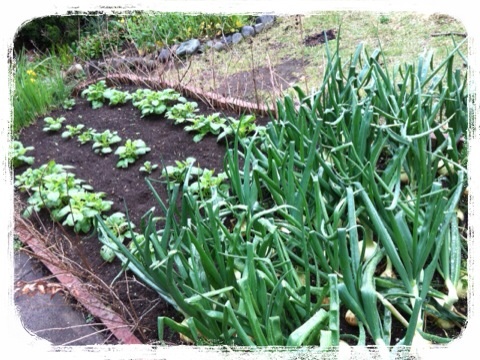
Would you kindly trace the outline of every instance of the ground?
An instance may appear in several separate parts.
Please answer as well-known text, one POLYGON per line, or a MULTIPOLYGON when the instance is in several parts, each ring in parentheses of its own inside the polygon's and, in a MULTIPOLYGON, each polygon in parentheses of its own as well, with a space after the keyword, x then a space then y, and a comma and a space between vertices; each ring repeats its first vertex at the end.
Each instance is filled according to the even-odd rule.
MULTIPOLYGON (((116 168, 117 156, 113 154, 102 156, 94 153, 90 144, 82 145, 75 139, 66 140, 61 138, 62 129, 56 133, 46 133, 42 131, 44 126, 43 117, 21 132, 20 139, 25 146, 35 146, 31 154, 35 159, 34 167, 52 160, 64 165, 73 165, 76 176, 92 185, 95 191, 105 192, 108 200, 115 201, 110 213, 117 211, 128 212, 133 224, 139 224, 142 216, 151 208, 157 205, 143 175, 138 169, 145 161, 172 166, 176 160, 182 160, 190 156, 196 157, 198 166, 215 169, 217 173, 223 170, 223 159, 226 148, 224 143, 217 143, 216 136, 207 136, 199 143, 193 143, 193 135, 185 131, 182 126, 177 125, 161 116, 150 116, 142 118, 139 110, 129 104, 118 107, 105 106, 94 110, 85 99, 77 98, 73 111, 57 110, 48 115, 55 117, 64 116, 66 120, 63 125, 85 124, 85 128, 93 128, 99 131, 107 130, 116 131, 123 141, 129 139, 143 139, 152 150, 127 169, 116 168)), ((104 262, 99 254, 101 245, 95 234, 79 235, 53 224, 48 213, 44 211, 31 218, 34 227, 43 228, 48 237, 49 245, 67 259, 73 273, 90 283, 94 292, 130 323, 135 325, 135 334, 142 342, 150 344, 157 342, 157 317, 161 315, 168 316, 178 321, 184 320, 179 314, 153 291, 138 281, 129 273, 122 273, 121 263, 117 259, 111 263, 104 262)), ((160 169, 149 177, 154 180, 155 188, 162 199, 166 198, 166 186, 160 177, 160 169)), ((342 314, 341 333, 355 334, 357 330, 344 322, 342 314)), ((399 339, 404 336, 404 328, 396 324, 391 335, 399 339)), ((181 343, 177 334, 167 332, 166 341, 173 344, 181 343)), ((203 115, 217 111, 199 104, 203 115)), ((266 118, 257 118, 258 122, 264 124, 270 120, 266 118)), ((16 174, 25 170, 26 166, 16 169, 16 174)), ((460 310, 466 313, 466 304, 462 304, 460 310)), ((18 194, 21 199, 25 200, 25 194, 18 194)), ((437 329, 439 336, 446 335, 437 329)), ((238 116, 228 113, 224 116, 238 116)), ((24 207, 20 203, 16 207, 24 207)), ((132 91, 134 87, 127 87, 132 91)))
MULTIPOLYGON (((224 143, 217 143, 216 136, 207 136, 197 144, 192 141, 193 135, 171 121, 157 115, 141 118, 141 112, 130 104, 117 107, 104 106, 94 110, 85 99, 77 98, 73 111, 57 110, 48 115, 55 118, 62 116, 66 118, 62 129, 55 133, 43 132, 44 123, 42 118, 21 132, 20 139, 25 146, 35 146, 31 154, 35 159, 34 168, 52 160, 61 165, 73 165, 76 177, 84 180, 94 187, 94 191, 106 193, 106 199, 114 201, 110 214, 116 211, 127 212, 133 224, 140 224, 141 217, 150 209, 158 206, 151 191, 148 187, 143 174, 138 170, 145 160, 167 166, 193 156, 197 161, 197 166, 214 169, 216 173, 223 171, 223 159, 226 148, 224 143), (122 140, 131 139, 142 139, 151 148, 150 152, 144 155, 133 165, 126 169, 116 168, 118 157, 112 153, 103 157, 92 150, 92 144, 81 145, 76 139, 62 139, 61 135, 66 125, 76 125, 82 124, 99 132, 106 130, 117 131, 122 140)), ((147 343, 157 340, 156 327, 157 318, 161 313, 181 321, 174 309, 159 299, 156 293, 135 280, 132 275, 122 275, 115 281, 122 269, 118 259, 111 263, 104 262, 99 254, 101 245, 94 233, 83 236, 67 230, 59 230, 58 225, 53 225, 48 213, 42 212, 31 219, 34 225, 45 227, 52 245, 61 251, 78 266, 72 264, 76 272, 87 269, 82 275, 87 281, 98 282, 91 274, 98 276, 104 284, 112 284, 112 289, 122 302, 115 301, 114 297, 106 298, 106 303, 112 303, 128 322, 138 324, 137 337, 147 343)), ((149 177, 155 181, 155 189, 164 200, 166 196, 166 185, 160 180, 160 170, 156 169, 149 177)), ((199 103, 202 114, 217 112, 199 103)), ((103 297, 109 297, 102 284, 98 284, 103 297)), ((23 172, 26 166, 16 169, 15 174, 23 172)), ((257 118, 258 122, 265 123, 269 119, 257 118)), ((172 335, 170 341, 176 342, 179 340, 172 335)), ((223 113, 227 116, 238 116, 232 113, 223 113)), ((20 194, 21 198, 25 201, 25 194, 20 194)))

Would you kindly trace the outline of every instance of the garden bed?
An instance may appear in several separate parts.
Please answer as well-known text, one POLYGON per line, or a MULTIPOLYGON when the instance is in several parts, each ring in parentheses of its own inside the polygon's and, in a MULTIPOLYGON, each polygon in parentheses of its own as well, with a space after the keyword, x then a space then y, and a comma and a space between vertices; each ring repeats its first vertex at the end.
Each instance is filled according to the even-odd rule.
MULTIPOLYGON (((107 129, 117 132, 122 139, 142 139, 152 150, 126 169, 115 167, 118 159, 114 154, 100 155, 94 152, 90 144, 82 145, 75 139, 62 139, 61 132, 45 133, 42 119, 22 131, 19 138, 25 146, 32 145, 35 149, 29 154, 35 157, 35 167, 53 160, 58 164, 75 166, 72 170, 78 179, 83 179, 97 191, 105 192, 106 199, 114 201, 110 212, 127 212, 133 224, 139 224, 143 215, 157 204, 145 180, 146 176, 157 180, 155 189, 165 202, 168 198, 165 182, 160 181, 161 169, 147 176, 138 170, 146 160, 166 166, 172 165, 178 160, 195 157, 198 167, 213 169, 217 173, 222 172, 226 147, 224 142, 217 142, 216 136, 208 135, 199 142, 194 142, 192 135, 160 114, 142 118, 138 110, 130 104, 112 107, 106 105, 95 110, 87 100, 78 97, 72 110, 57 110, 48 115, 54 118, 65 117, 64 126, 82 124, 87 128, 93 128, 100 132, 107 129)), ((100 255, 102 245, 95 234, 81 235, 52 221, 46 210, 32 216, 30 225, 44 233, 44 252, 47 247, 53 256, 59 256, 62 266, 89 286, 88 293, 109 308, 131 328, 134 336, 120 334, 119 340, 125 342, 138 339, 145 344, 158 343, 157 316, 165 316, 181 322, 182 318, 178 312, 160 298, 157 293, 143 284, 135 276, 128 272, 124 274, 120 261, 105 262, 100 255)), ((358 329, 349 325, 344 319, 346 308, 341 307, 341 333, 358 335, 358 329)), ((184 344, 178 334, 167 330, 162 343, 173 344, 184 344)), ((405 328, 394 319, 391 336, 398 340, 405 335, 405 328)), ((26 195, 18 193, 20 202, 16 204, 16 212, 20 213, 25 206, 26 195)), ((199 102, 200 114, 213 114, 215 110, 199 102)), ((441 329, 430 326, 430 332, 440 336, 445 334, 441 329)), ((466 314, 466 301, 462 301, 457 308, 466 314)), ((270 119, 260 117, 256 122, 265 125, 270 119)), ((21 174, 27 167, 23 166, 16 169, 15 174, 21 174)), ((135 91, 136 86, 124 86, 123 90, 135 91)), ((237 117, 236 113, 228 112, 223 115, 237 117)), ((458 336, 454 329, 449 336, 458 336)))
MULTIPOLYGON (((107 199, 114 202, 109 213, 120 212, 127 212, 133 224, 139 224, 142 216, 150 209, 156 206, 156 202, 145 180, 147 176, 158 181, 156 189, 161 197, 166 200, 166 186, 160 178, 162 167, 172 165, 189 157, 195 157, 197 166, 214 170, 216 174, 223 171, 223 161, 225 153, 225 142, 217 142, 217 136, 208 135, 197 143, 192 140, 194 136, 161 115, 152 115, 141 119, 140 111, 129 104, 117 107, 104 106, 98 109, 93 109, 90 103, 79 96, 72 111, 57 110, 48 115, 53 118, 65 117, 62 130, 54 133, 47 133, 43 131, 45 125, 42 118, 21 132, 19 139, 26 146, 34 146, 34 150, 28 153, 35 158, 34 168, 53 160, 58 164, 75 166, 72 171, 78 179, 84 180, 93 187, 96 192, 104 192, 107 199), (61 135, 66 126, 82 124, 99 132, 106 130, 116 131, 122 139, 142 139, 152 149, 134 164, 125 169, 116 168, 118 158, 115 154, 101 155, 94 152, 91 144, 82 145, 75 139, 63 139, 61 135), (150 175, 142 173, 138 170, 146 160, 159 164, 159 168, 150 175)), ((176 311, 158 297, 154 291, 146 287, 130 275, 121 275, 122 268, 118 259, 112 263, 105 262, 100 255, 101 244, 95 234, 83 235, 75 233, 72 229, 53 222, 48 212, 44 210, 31 217, 32 225, 48 235, 45 239, 50 250, 61 255, 70 265, 73 273, 96 286, 105 304, 113 304, 114 309, 130 324, 136 329, 136 335, 146 343, 154 342, 157 338, 157 315, 162 314, 174 318, 178 318, 176 311), (105 284, 111 284, 110 290, 117 295, 110 298, 105 288, 105 284), (95 279, 93 274, 100 279, 95 279)), ((21 193, 15 211, 20 214, 25 207, 26 194, 21 193)), ((198 101, 200 113, 207 115, 217 111, 198 101)), ((221 112, 225 116, 239 117, 233 110, 221 112)), ((15 176, 26 170, 27 165, 15 169, 15 176)), ((258 117, 257 122, 265 124, 269 119, 258 117)), ((171 334, 171 342, 179 342, 178 336, 171 334)), ((127 86, 122 89, 133 92, 137 87, 127 86)))
MULTIPOLYGON (((172 116, 174 108, 165 98, 173 96, 182 108, 191 103, 172 90, 152 92, 133 86, 118 86, 134 95, 123 105, 106 105, 125 94, 101 88, 98 78, 84 84, 86 99, 77 98, 73 110, 58 110, 19 133, 19 140, 26 146, 34 146, 35 167, 50 162, 45 171, 55 169, 55 164, 72 166, 78 182, 63 174, 42 178, 46 184, 73 184, 72 190, 36 192, 28 201, 31 215, 32 226, 41 230, 47 244, 77 276, 90 285, 96 296, 129 324, 141 343, 183 343, 241 345, 318 345, 324 348, 341 343, 387 346, 420 338, 436 343, 447 343, 460 334, 467 318, 466 299, 459 294, 465 289, 466 230, 468 226, 465 195, 466 151, 462 146, 467 125, 466 82, 462 82, 460 69, 453 75, 454 51, 437 69, 426 68, 432 58, 427 54, 418 60, 419 71, 407 66, 399 78, 392 79, 379 63, 380 51, 369 55, 359 46, 345 68, 337 56, 327 51, 326 77, 314 98, 298 88, 278 102, 274 120, 257 117, 256 124, 262 126, 240 138, 229 135, 230 147, 216 137, 220 132, 234 129, 221 122, 228 117, 231 125, 256 106, 185 88, 182 95, 197 99, 199 113, 172 116), (80 136, 61 132, 79 125, 96 130, 95 143, 79 144, 80 136), (103 201, 90 201, 102 210, 86 210, 72 215, 87 197, 82 186, 98 192, 103 201), (125 223, 107 231, 108 214, 126 213, 135 227, 129 232, 125 223), (176 164, 184 169, 167 183, 161 172, 176 164), (113 132, 111 149, 96 136, 107 130, 113 132), (134 157, 121 158, 131 144, 138 147, 134 157), (75 227, 76 232, 52 222, 51 217, 75 227), (147 176, 141 169, 155 163, 159 167, 147 176), (198 132, 199 125, 206 124, 214 134, 198 132), (346 321, 347 307, 356 314, 346 321), (445 68, 445 86, 438 81, 445 68), (437 319, 449 321, 441 328, 437 319), (200 98, 215 108, 201 104, 200 98)), ((121 74, 107 76, 111 87, 113 79, 162 88, 175 85, 148 77, 121 74)), ((22 174, 17 185, 28 187, 28 180, 22 174)), ((24 166, 16 168, 16 176, 28 168, 24 166)), ((21 202, 27 199, 25 193, 18 194, 21 202)), ((15 206, 20 214, 25 204, 15 206)))

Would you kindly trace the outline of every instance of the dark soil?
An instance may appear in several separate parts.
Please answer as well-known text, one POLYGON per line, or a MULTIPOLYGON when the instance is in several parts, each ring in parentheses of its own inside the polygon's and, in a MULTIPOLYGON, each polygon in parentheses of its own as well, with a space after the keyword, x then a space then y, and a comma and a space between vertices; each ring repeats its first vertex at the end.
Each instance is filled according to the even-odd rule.
POLYGON ((323 30, 322 32, 308 36, 304 39, 304 44, 307 46, 313 46, 325 43, 328 40, 332 40, 336 38, 336 33, 337 33, 336 29, 329 29, 327 30, 323 30))
MULTIPOLYGON (((35 157, 34 168, 53 160, 58 164, 74 166, 73 172, 77 178, 84 180, 93 186, 95 192, 105 192, 107 200, 115 201, 109 214, 118 211, 126 213, 126 208, 132 222, 138 226, 141 218, 152 207, 159 208, 140 168, 146 160, 159 164, 159 168, 148 177, 157 181, 152 183, 164 202, 167 196, 166 185, 160 182, 161 167, 175 164, 175 160, 183 160, 190 156, 196 157, 198 167, 215 169, 215 174, 222 171, 226 145, 217 142, 215 136, 206 136, 200 143, 194 143, 192 139, 193 135, 184 131, 182 126, 174 125, 173 121, 167 120, 162 116, 150 116, 142 118, 139 110, 129 104, 119 107, 110 107, 106 105, 94 111, 85 99, 77 98, 77 103, 72 111, 60 110, 53 111, 49 116, 66 118, 61 130, 55 133, 46 133, 42 131, 44 126, 43 117, 21 132, 19 139, 26 146, 35 146, 30 154, 35 157), (84 124, 86 129, 91 127, 99 132, 106 130, 117 131, 123 142, 127 139, 143 139, 152 150, 144 155, 134 164, 125 169, 115 167, 119 157, 113 153, 103 156, 94 153, 91 142, 82 146, 76 139, 61 139, 61 134, 67 124, 71 125, 84 124)), ((112 288, 122 302, 121 304, 113 298, 106 298, 106 303, 113 304, 129 323, 138 324, 137 337, 147 344, 157 339, 157 316, 165 315, 181 321, 174 309, 160 299, 156 293, 137 281, 131 274, 121 275, 113 284, 112 288)), ((106 284, 111 284, 122 271, 119 260, 109 263, 102 260, 99 253, 101 245, 94 234, 81 236, 68 229, 59 229, 59 224, 53 224, 48 213, 43 211, 32 218, 34 225, 47 229, 51 243, 65 253, 65 257, 77 264, 76 270, 85 269, 99 277, 106 284), (63 239, 68 235, 69 241, 63 239)), ((217 112, 199 103, 200 113, 205 114, 217 112)), ((83 274, 87 281, 96 281, 91 275, 83 274)), ((15 175, 25 171, 24 166, 15 170, 15 175)), ((171 334, 170 342, 178 342, 177 338, 171 334)), ((259 123, 265 123, 267 119, 258 118, 259 123)), ((20 194, 21 199, 26 200, 26 194, 20 194)), ((225 116, 238 116, 234 114, 224 113, 225 116)))
MULTIPOLYGON (((176 160, 183 160, 190 156, 196 157, 198 166, 215 169, 217 173, 223 171, 223 161, 226 149, 224 144, 217 143, 215 136, 207 136, 199 143, 192 142, 193 135, 184 131, 182 126, 177 125, 161 116, 152 116, 141 118, 140 111, 129 104, 119 107, 110 107, 106 105, 94 111, 86 100, 77 97, 73 111, 57 110, 48 115, 54 117, 62 116, 66 118, 62 129, 67 125, 85 124, 85 129, 92 127, 98 131, 110 130, 117 131, 123 142, 127 139, 143 139, 152 150, 127 169, 120 169, 116 167, 118 157, 113 154, 102 156, 94 153, 90 144, 82 145, 75 139, 66 140, 61 138, 62 130, 53 134, 43 132, 43 117, 21 132, 19 138, 25 146, 34 146, 35 150, 28 154, 35 157, 34 168, 54 159, 58 164, 73 165, 76 176, 92 185, 96 192, 105 192, 108 200, 115 201, 110 213, 128 210, 129 217, 134 224, 139 224, 142 216, 150 209, 158 206, 139 168, 147 160, 162 165, 173 165, 176 160)), ((139 281, 130 272, 124 273, 119 260, 109 263, 102 260, 99 253, 101 245, 94 234, 80 235, 51 222, 48 212, 42 212, 32 217, 33 226, 42 228, 52 246, 62 253, 68 261, 76 275, 92 285, 98 296, 126 319, 128 323, 135 325, 135 335, 146 344, 157 344, 157 316, 167 316, 181 322, 183 318, 153 291, 139 281)), ((403 338, 405 329, 394 321, 391 340, 403 338)), ((166 329, 165 341, 169 344, 181 344, 178 335, 166 329)), ((341 333, 357 335, 358 329, 347 325, 341 315, 341 333)), ((159 181, 154 183, 155 188, 162 199, 166 199, 166 185, 159 181)), ((202 114, 217 112, 199 103, 202 114)), ((441 329, 429 329, 430 333, 435 333, 440 336, 446 336, 441 329)), ((156 170, 149 178, 160 180, 160 170, 156 170)), ((23 172, 27 167, 16 168, 15 175, 23 172)), ((259 118, 259 123, 265 124, 269 119, 259 118)), ((26 194, 19 194, 21 200, 26 201, 26 194)), ((466 313, 466 302, 459 310, 466 313)), ((135 90, 131 86, 123 89, 135 90)), ((239 116, 227 113, 226 116, 239 116)))

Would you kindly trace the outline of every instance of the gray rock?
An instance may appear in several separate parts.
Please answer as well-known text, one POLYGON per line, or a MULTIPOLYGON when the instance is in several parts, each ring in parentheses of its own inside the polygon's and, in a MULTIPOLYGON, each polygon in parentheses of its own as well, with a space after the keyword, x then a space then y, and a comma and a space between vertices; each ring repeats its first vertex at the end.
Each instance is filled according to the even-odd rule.
POLYGON ((167 62, 171 56, 170 50, 169 50, 166 48, 162 48, 160 52, 157 57, 158 61, 165 62, 167 62))
POLYGON ((254 27, 255 33, 257 34, 263 31, 265 27, 265 24, 261 23, 257 23, 259 24, 255 24, 254 27))
POLYGON ((232 44, 232 35, 226 35, 228 36, 223 36, 222 42, 228 45, 231 44, 232 44))
POLYGON ((191 55, 198 51, 200 47, 200 41, 197 39, 192 39, 187 41, 180 44, 180 45, 176 51, 176 55, 178 56, 191 55))
POLYGON ((250 26, 246 25, 248 26, 243 26, 241 29, 241 33, 243 37, 255 36, 255 31, 254 27, 250 26))
POLYGON ((265 25, 267 28, 273 25, 275 18, 273 15, 262 15, 258 17, 257 16, 256 22, 257 24, 261 23, 265 25))
POLYGON ((213 48, 217 51, 222 51, 226 49, 226 44, 222 42, 215 42, 213 46, 213 48))
POLYGON ((242 34, 238 33, 236 33, 232 35, 232 42, 233 44, 237 44, 243 40, 243 38, 242 34))

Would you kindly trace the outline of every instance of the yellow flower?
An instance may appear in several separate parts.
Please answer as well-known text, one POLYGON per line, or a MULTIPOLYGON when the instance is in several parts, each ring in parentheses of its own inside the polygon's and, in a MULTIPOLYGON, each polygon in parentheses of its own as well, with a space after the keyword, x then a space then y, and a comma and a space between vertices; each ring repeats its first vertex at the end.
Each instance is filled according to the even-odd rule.
POLYGON ((35 79, 34 78, 30 78, 30 82, 33 83, 35 82, 35 79))
POLYGON ((32 70, 30 69, 26 71, 27 74, 33 77, 37 76, 37 74, 32 70))
POLYGON ((236 26, 237 28, 242 26, 242 22, 239 20, 236 21, 236 26))

